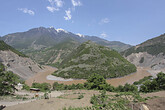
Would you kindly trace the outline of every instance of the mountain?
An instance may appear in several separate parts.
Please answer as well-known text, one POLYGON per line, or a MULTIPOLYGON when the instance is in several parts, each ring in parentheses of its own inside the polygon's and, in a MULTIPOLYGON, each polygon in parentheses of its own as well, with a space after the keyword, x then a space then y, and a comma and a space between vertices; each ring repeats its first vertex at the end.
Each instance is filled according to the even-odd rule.
POLYGON ((0 63, 1 63, 6 67, 7 71, 11 71, 19 76, 23 79, 27 79, 31 77, 35 74, 42 70, 42 67, 38 64, 33 61, 25 55, 20 52, 16 50, 12 47, 8 45, 3 41, 0 41, 0 63))
POLYGON ((124 58, 116 51, 104 46, 99 45, 90 41, 87 41, 79 46, 68 55, 61 63, 59 67, 59 70, 52 75, 63 77, 66 78, 77 78, 81 79, 83 78, 87 78, 93 73, 97 73, 105 77, 106 78, 118 77, 126 75, 132 73, 136 71, 136 67, 124 58))
POLYGON ((153 69, 158 70, 164 68, 165 68, 165 34, 163 34, 159 36, 148 40, 136 46, 130 48, 122 52, 122 53, 129 61, 138 66, 147 67, 149 67, 153 69))
MULTIPOLYGON (((75 48, 82 43, 87 41, 90 40, 97 43, 98 44, 112 48, 118 51, 121 51, 127 49, 132 46, 116 41, 108 41, 95 36, 87 36, 79 34, 75 34, 64 30, 62 29, 55 29, 52 27, 48 28, 40 27, 38 28, 34 28, 29 30, 25 32, 20 32, 6 35, 0 38, 0 39, 4 41, 11 46, 17 49, 27 55, 31 58, 35 60, 37 62, 41 64, 44 64, 53 63, 56 58, 58 59, 57 55, 58 56, 63 53, 64 57, 70 50, 73 50, 73 46, 75 48), (59 46, 66 45, 64 44, 71 45, 64 49, 61 47, 59 46), (52 54, 53 54, 53 56, 49 55, 52 54)), ((62 59, 64 58, 59 57, 62 59)))

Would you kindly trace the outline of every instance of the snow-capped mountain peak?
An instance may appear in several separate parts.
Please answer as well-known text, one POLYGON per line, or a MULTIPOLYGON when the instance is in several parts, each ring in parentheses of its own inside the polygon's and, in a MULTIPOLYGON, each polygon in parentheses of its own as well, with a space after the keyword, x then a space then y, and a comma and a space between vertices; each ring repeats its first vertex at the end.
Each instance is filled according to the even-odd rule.
POLYGON ((68 33, 68 32, 61 28, 55 30, 58 32, 63 32, 68 33))
POLYGON ((79 33, 75 34, 78 35, 80 37, 85 37, 85 36, 79 33))

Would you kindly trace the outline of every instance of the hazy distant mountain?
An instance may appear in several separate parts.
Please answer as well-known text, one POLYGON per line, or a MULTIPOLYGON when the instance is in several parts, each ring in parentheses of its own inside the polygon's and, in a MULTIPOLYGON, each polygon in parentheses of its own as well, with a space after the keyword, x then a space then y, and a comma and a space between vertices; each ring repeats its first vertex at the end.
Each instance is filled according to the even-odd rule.
POLYGON ((125 59, 117 52, 115 50, 111 50, 110 48, 99 45, 90 41, 84 43, 79 46, 68 55, 62 62, 59 67, 58 71, 54 73, 54 75, 66 78, 88 78, 91 74, 96 73, 97 73, 104 76, 105 78, 109 78, 123 76, 132 73, 136 71, 136 67, 125 59))
POLYGON ((92 36, 86 36, 79 34, 74 34, 70 32, 66 31, 62 29, 55 29, 52 27, 48 28, 40 27, 38 28, 31 29, 28 31, 24 32, 20 32, 6 35, 1 38, 0 39, 4 41, 8 44, 21 51, 35 60, 39 63, 53 63, 54 61, 60 53, 56 50, 60 50, 63 54, 67 54, 68 52, 82 43, 86 41, 90 40, 97 43, 98 44, 112 48, 118 51, 121 51, 127 49, 132 46, 116 41, 109 41, 102 39, 98 37, 92 36), (65 43, 68 44, 70 43, 74 45, 72 45, 68 46, 66 50, 66 47, 65 50, 61 49, 60 45, 62 44, 65 45, 65 43), (56 52, 54 53, 53 57, 49 54, 53 54, 52 52, 56 52), (38 56, 38 53, 40 53, 40 56, 38 56), (55 47, 59 47, 58 49, 55 47), (69 51, 65 51, 68 50, 70 50, 69 51), (44 54, 47 53, 46 55, 44 54))
POLYGON ((165 34, 159 36, 146 41, 136 46, 132 47, 128 49, 121 53, 127 58, 127 59, 133 63, 138 66, 149 67, 153 69, 157 69, 156 70, 160 69, 165 68, 165 34))
POLYGON ((31 77, 35 74, 42 70, 42 67, 38 64, 33 61, 29 58, 25 56, 25 55, 18 51, 13 48, 5 43, 4 41, 0 41, 0 63, 2 63, 6 67, 8 71, 12 71, 14 73, 18 75, 23 79, 27 79, 31 77))

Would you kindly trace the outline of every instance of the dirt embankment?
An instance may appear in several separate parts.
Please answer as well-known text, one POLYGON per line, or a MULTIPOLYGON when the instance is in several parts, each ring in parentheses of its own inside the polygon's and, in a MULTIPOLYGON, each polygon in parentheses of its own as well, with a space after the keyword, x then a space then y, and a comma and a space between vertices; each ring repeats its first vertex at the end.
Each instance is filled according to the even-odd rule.
MULTIPOLYGON (((45 65, 45 69, 37 74, 33 77, 27 80, 26 81, 26 85, 27 83, 30 87, 31 86, 33 82, 43 83, 46 82, 52 84, 55 82, 61 83, 69 85, 74 84, 83 83, 87 81, 85 80, 80 80, 64 81, 59 81, 49 80, 48 81, 47 76, 51 74, 58 69, 52 67, 46 66, 45 65)), ((143 78, 143 77, 151 75, 148 71, 148 70, 144 68, 138 67, 137 70, 137 72, 120 78, 107 79, 106 81, 110 84, 114 86, 123 85, 127 83, 131 84, 135 81, 139 81, 138 80, 143 78)))

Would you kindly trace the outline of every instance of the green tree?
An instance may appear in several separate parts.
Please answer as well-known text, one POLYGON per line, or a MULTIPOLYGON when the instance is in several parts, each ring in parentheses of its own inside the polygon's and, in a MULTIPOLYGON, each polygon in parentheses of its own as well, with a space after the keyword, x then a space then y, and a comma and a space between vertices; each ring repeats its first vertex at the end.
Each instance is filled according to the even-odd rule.
POLYGON ((83 84, 85 85, 84 86, 88 89, 93 89, 102 90, 106 89, 106 88, 108 85, 106 81, 103 76, 101 76, 97 74, 95 74, 91 75, 91 76, 88 80, 87 78, 87 82, 83 84))
POLYGON ((157 82, 159 89, 161 89, 165 90, 165 74, 161 72, 157 74, 156 82, 157 82))
POLYGON ((140 88, 140 91, 143 92, 151 92, 152 88, 151 87, 151 82, 152 81, 148 80, 147 81, 146 80, 140 88))
POLYGON ((4 72, 0 72, 0 95, 4 95, 11 94, 15 92, 15 90, 18 90, 14 87, 18 84, 19 80, 19 77, 11 72, 12 71, 2 71, 4 72))
POLYGON ((42 92, 49 91, 51 87, 52 86, 48 83, 40 83, 42 84, 38 83, 33 83, 32 86, 32 88, 39 88, 42 92))
POLYGON ((131 85, 127 83, 125 84, 123 90, 124 88, 124 92, 137 92, 138 90, 136 86, 135 85, 131 85))

